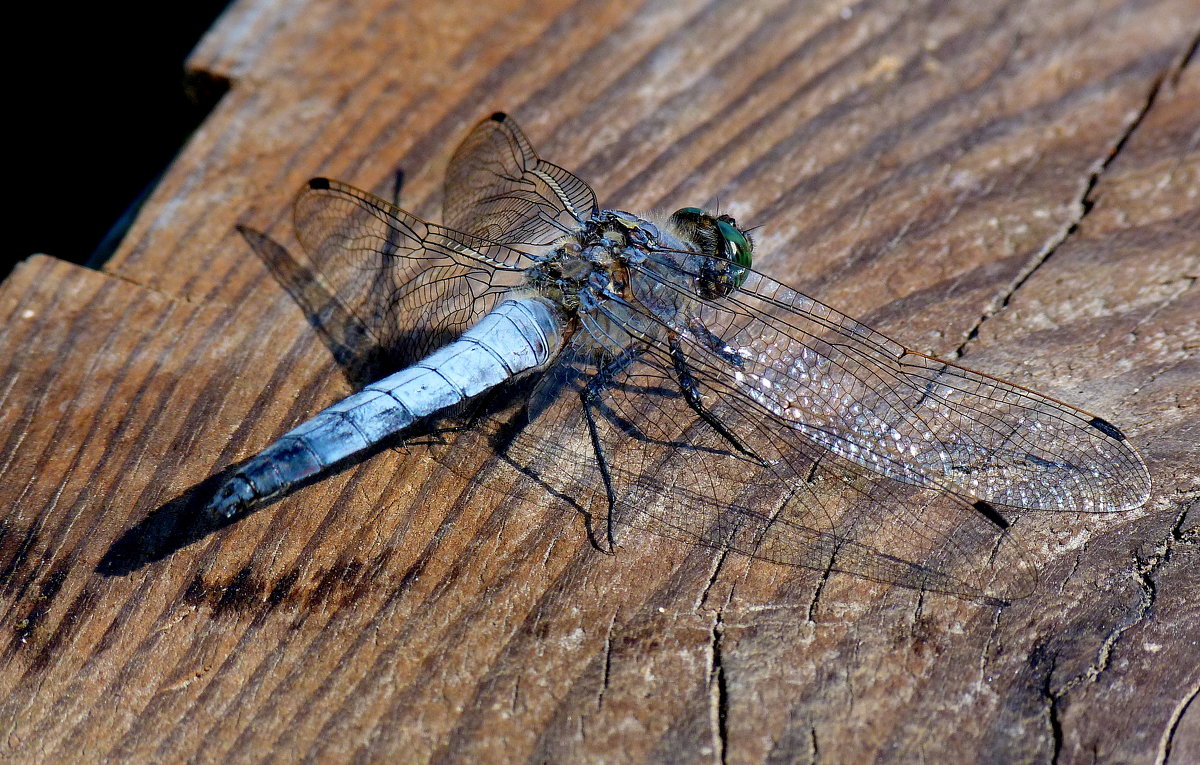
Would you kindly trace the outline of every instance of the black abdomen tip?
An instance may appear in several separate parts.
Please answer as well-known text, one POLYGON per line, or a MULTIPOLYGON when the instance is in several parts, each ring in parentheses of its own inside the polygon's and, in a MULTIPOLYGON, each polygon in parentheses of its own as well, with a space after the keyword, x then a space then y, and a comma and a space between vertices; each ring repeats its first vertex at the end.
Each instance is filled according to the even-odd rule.
POLYGON ((328 178, 320 177, 316 177, 309 180, 308 184, 311 189, 320 190, 326 190, 330 188, 330 182, 328 178))
POLYGON ((1099 417, 1094 417, 1087 423, 1106 435, 1118 441, 1125 441, 1125 435, 1113 425, 1107 421, 1099 417))

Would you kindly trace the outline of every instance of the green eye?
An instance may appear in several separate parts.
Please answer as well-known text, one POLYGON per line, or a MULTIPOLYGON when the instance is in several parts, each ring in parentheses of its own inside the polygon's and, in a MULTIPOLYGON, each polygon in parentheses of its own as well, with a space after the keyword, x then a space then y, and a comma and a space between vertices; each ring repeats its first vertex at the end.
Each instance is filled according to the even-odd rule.
POLYGON ((714 216, 697 207, 686 207, 678 209, 671 217, 671 222, 680 237, 693 245, 694 250, 714 260, 701 266, 704 288, 714 295, 727 295, 734 289, 742 286, 748 277, 748 271, 751 267, 753 246, 749 237, 737 228, 735 220, 729 215, 714 216))
MULTIPOLYGON (((723 239, 732 246, 734 251, 731 261, 744 269, 752 267, 752 245, 748 238, 734 226, 724 220, 717 220, 718 229, 723 239)), ((736 278, 736 284, 740 287, 745 281, 747 275, 744 270, 739 272, 736 278)))

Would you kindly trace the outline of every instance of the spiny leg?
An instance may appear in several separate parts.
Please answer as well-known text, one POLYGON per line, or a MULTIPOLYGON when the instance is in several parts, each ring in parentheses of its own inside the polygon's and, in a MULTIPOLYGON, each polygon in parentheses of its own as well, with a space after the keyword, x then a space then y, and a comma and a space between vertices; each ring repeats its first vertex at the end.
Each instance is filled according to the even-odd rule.
POLYGON ((746 446, 714 415, 703 406, 698 386, 688 367, 684 353, 677 336, 672 335, 668 341, 679 387, 684 398, 691 409, 723 438, 730 443, 735 450, 757 462, 760 466, 769 467, 768 463, 746 446))
POLYGON ((609 546, 609 553, 615 549, 615 538, 613 528, 616 496, 607 462, 600 439, 593 408, 600 408, 602 389, 613 382, 615 376, 629 367, 642 354, 642 349, 634 349, 630 348, 610 362, 596 374, 592 376, 580 392, 580 396, 593 450, 605 489, 607 503, 606 536, 609 546))

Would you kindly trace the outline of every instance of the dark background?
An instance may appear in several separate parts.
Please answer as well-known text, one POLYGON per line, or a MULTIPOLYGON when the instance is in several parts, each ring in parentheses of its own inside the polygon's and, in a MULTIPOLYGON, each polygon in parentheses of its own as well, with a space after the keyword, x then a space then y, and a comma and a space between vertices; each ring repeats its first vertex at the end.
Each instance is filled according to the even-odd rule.
POLYGON ((0 279, 6 276, 15 263, 37 252, 98 267, 119 242, 140 201, 226 89, 226 83, 204 75, 185 76, 183 61, 229 1, 198 0, 186 3, 60 4, 39 1, 22 6, 22 20, 12 22, 9 31, 15 38, 6 51, 11 88, 6 121, 9 134, 9 233, 0 254, 0 279))

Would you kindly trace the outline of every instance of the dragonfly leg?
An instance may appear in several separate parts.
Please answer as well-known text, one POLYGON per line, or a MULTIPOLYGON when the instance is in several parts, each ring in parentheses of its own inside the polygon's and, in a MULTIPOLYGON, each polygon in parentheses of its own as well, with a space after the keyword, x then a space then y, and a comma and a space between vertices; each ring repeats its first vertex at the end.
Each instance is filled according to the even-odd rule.
POLYGON ((705 422, 709 425, 737 451, 755 461, 764 467, 769 467, 768 463, 745 445, 714 415, 703 406, 700 393, 696 382, 688 368, 684 352, 676 336, 672 335, 669 339, 671 355, 681 393, 690 408, 705 422))
POLYGON ((580 392, 580 396, 593 450, 605 490, 607 503, 606 536, 610 552, 615 549, 614 520, 616 495, 597 426, 594 411, 601 407, 601 391, 612 382, 615 376, 629 367, 641 355, 642 349, 628 349, 590 378, 580 392))
POLYGON ((607 504, 606 537, 610 552, 615 549, 615 540, 613 530, 613 519, 616 497, 607 463, 599 437, 592 408, 595 402, 590 398, 588 387, 580 393, 583 403, 583 407, 593 449, 606 494, 607 504))

